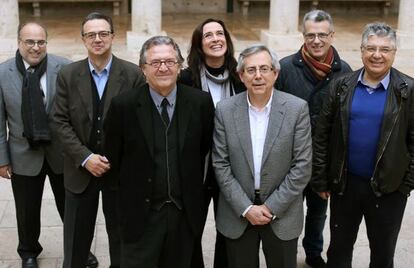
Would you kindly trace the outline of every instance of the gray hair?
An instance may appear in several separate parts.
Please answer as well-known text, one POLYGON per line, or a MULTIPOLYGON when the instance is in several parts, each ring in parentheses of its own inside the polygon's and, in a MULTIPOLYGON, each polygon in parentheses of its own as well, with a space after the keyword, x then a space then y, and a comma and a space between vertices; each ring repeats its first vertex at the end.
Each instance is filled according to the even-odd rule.
POLYGON ((140 53, 139 66, 143 66, 146 62, 147 52, 151 47, 161 45, 169 45, 173 47, 176 52, 176 58, 177 62, 181 65, 184 61, 184 59, 181 53, 180 49, 178 45, 171 37, 165 36, 154 36, 144 42, 140 51, 140 53))
POLYGON ((329 31, 332 32, 334 31, 334 26, 332 18, 330 14, 322 10, 312 10, 304 15, 302 26, 302 33, 304 34, 306 33, 305 24, 306 21, 320 22, 327 21, 329 22, 329 31))
POLYGON ((276 70, 280 70, 280 66, 278 58, 275 52, 271 50, 267 47, 263 45, 253 45, 249 47, 248 47, 241 52, 238 59, 238 62, 236 70, 240 73, 244 68, 244 64, 245 58, 251 55, 256 54, 263 51, 267 52, 270 55, 272 68, 276 70))
POLYGON ((396 38, 396 31, 384 22, 373 22, 375 23, 370 23, 365 26, 363 31, 362 36, 361 46, 365 46, 367 44, 369 37, 374 36, 381 37, 385 37, 390 39, 394 46, 395 48, 397 43, 396 38))

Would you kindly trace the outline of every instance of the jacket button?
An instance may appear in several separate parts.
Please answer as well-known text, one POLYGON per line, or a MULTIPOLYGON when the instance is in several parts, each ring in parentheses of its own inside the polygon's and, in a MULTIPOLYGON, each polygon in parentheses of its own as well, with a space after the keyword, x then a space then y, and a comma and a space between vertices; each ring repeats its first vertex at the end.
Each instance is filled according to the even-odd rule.
POLYGON ((148 178, 148 182, 151 183, 152 181, 152 179, 150 178, 148 178))
POLYGON ((149 203, 150 201, 149 197, 148 199, 147 197, 145 200, 146 203, 149 203))

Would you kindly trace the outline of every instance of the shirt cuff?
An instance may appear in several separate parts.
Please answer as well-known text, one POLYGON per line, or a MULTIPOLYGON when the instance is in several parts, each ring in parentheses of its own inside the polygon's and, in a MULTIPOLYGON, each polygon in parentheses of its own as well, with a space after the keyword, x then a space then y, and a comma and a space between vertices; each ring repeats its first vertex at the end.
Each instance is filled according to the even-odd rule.
POLYGON ((242 214, 243 217, 245 217, 245 216, 250 209, 253 205, 249 205, 244 211, 242 214))
POLYGON ((92 153, 82 162, 81 166, 84 167, 85 167, 87 161, 92 157, 93 153, 92 153))

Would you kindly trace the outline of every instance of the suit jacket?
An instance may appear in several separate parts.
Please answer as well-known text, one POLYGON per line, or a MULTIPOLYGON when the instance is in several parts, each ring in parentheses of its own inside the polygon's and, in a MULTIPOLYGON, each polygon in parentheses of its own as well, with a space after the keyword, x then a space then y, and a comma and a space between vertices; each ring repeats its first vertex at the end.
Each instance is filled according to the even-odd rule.
MULTIPOLYGON (((26 138, 23 135, 23 123, 21 113, 22 89, 22 84, 23 78, 17 69, 14 57, 0 64, 0 166, 8 164, 11 164, 13 172, 20 175, 33 176, 38 175, 42 167, 45 156, 54 173, 58 174, 63 172, 63 161, 61 147, 53 135, 51 144, 34 149, 30 148, 26 138), (9 131, 7 136, 7 127, 9 131)), ((47 82, 46 99, 46 113, 49 114, 55 98, 55 89, 57 73, 66 64, 71 63, 67 59, 50 54, 49 53, 47 59, 46 84, 47 82)))
MULTIPOLYGON (((302 193, 310 178, 312 157, 310 120, 306 102, 289 94, 275 90, 274 89, 268 126, 263 152, 262 160, 260 189, 261 199, 277 218, 270 223, 274 234, 283 240, 290 240, 299 236, 301 232, 303 223, 303 201, 302 193)), ((216 227, 225 236, 232 239, 239 238, 244 232, 249 222, 241 215, 248 206, 253 204, 254 196, 254 170, 247 97, 245 92, 217 103, 216 112, 212 154, 213 164, 220 191, 216 221, 216 227)))
MULTIPOLYGON (((154 104, 149 92, 148 84, 137 89, 127 92, 113 99, 104 127, 106 136, 105 153, 112 166, 111 171, 113 175, 112 179, 117 179, 119 184, 122 237, 125 242, 138 240, 145 228, 152 201, 152 179, 154 175, 154 138, 152 112, 154 104)), ((176 104, 174 115, 178 123, 178 143, 179 149, 178 162, 184 212, 195 235, 201 235, 204 224, 204 218, 202 210, 204 200, 203 185, 204 163, 206 154, 211 149, 214 112, 214 106, 209 94, 178 83, 176 104)))
MULTIPOLYGON (((65 188, 74 193, 82 193, 87 187, 92 176, 82 165, 83 161, 93 152, 85 145, 89 142, 90 134, 93 124, 93 99, 91 85, 91 76, 87 58, 66 66, 59 72, 57 80, 57 93, 54 107, 52 112, 53 120, 53 130, 62 142, 64 154, 64 180, 65 188)), ((102 121, 105 118, 112 98, 121 92, 130 89, 143 82, 143 76, 138 66, 132 63, 117 58, 114 55, 105 92, 105 99, 103 116, 102 121)))

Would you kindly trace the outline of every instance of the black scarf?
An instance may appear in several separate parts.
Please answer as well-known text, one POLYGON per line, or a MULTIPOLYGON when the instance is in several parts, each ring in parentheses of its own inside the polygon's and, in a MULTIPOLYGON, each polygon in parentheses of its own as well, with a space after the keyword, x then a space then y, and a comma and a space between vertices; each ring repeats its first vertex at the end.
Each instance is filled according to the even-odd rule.
POLYGON ((37 66, 31 66, 34 70, 34 72, 28 72, 25 67, 22 57, 18 49, 15 56, 16 64, 18 71, 23 75, 22 92, 22 102, 21 109, 23 125, 24 128, 23 135, 27 140, 31 148, 35 148, 41 145, 50 143, 51 137, 48 122, 48 118, 43 100, 40 84, 40 80, 42 76, 46 71, 47 65, 47 55, 37 66))

